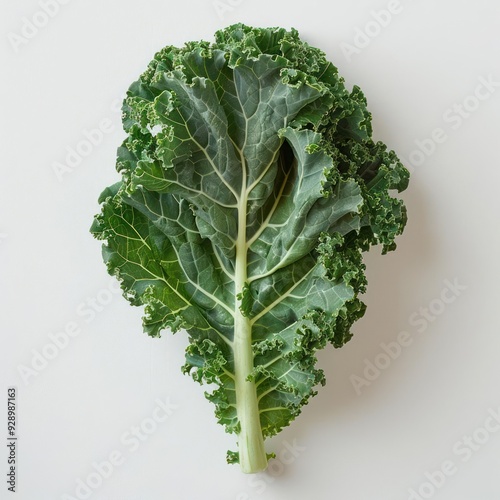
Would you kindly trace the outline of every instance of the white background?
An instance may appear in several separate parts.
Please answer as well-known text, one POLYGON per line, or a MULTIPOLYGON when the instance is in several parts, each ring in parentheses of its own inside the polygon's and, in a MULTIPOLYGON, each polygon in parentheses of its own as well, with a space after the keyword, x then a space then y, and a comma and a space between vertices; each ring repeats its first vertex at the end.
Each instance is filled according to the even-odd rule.
POLYGON ((500 434, 489 415, 500 408, 499 258, 499 84, 481 90, 482 102, 473 97, 481 78, 500 83, 500 3, 487 0, 400 0, 399 10, 385 27, 375 24, 374 13, 388 8, 388 1, 251 0, 193 1, 72 0, 22 44, 16 36, 41 8, 35 0, 3 0, 0 19, 2 70, 0 85, 1 114, 0 257, 2 355, 1 359, 0 472, 6 473, 6 387, 18 386, 18 496, 8 494, 2 478, 0 498, 54 500, 83 497, 75 492, 79 478, 85 481, 94 470, 92 464, 108 460, 111 452, 119 452, 124 460, 88 497, 97 500, 266 500, 277 499, 404 500, 420 489, 421 498, 448 500, 498 500, 500 496, 500 434), (180 373, 186 339, 182 333, 153 340, 141 333, 141 312, 115 293, 100 256, 100 245, 88 232, 101 189, 119 179, 114 170, 115 151, 124 136, 115 104, 161 46, 204 38, 210 40, 215 30, 238 21, 257 26, 295 26, 310 44, 321 47, 339 68, 349 88, 356 83, 366 92, 377 139, 385 142, 413 167, 410 189, 403 194, 410 220, 396 252, 383 257, 376 248, 366 258, 369 282, 366 316, 354 326, 355 338, 340 351, 329 347, 318 356, 328 381, 294 424, 266 444, 282 458, 269 472, 249 477, 225 463, 226 449, 235 449, 234 438, 215 422, 212 405, 203 398, 204 388, 180 373), (113 128, 72 171, 56 177, 53 163, 65 163, 68 147, 74 148, 106 118, 113 128), (151 424, 158 398, 178 406, 135 450, 124 439, 134 426, 151 424), (63 330, 74 322, 81 332, 55 354, 50 336, 63 330), (412 342, 387 363, 382 345, 397 341, 401 331, 407 331, 412 342), (36 374, 20 376, 44 350, 55 357, 45 363, 39 359, 36 374), (451 475, 433 474, 439 487, 424 482, 448 460, 454 464, 451 475), (446 279, 466 287, 457 294, 444 291, 448 304, 441 301, 446 279), (433 148, 428 140, 436 128, 442 128, 441 142, 433 148), (419 154, 416 141, 423 141, 429 155, 419 154), (355 383, 368 375, 372 379, 356 390, 355 383), (360 29, 371 32, 364 48, 360 29), (286 446, 296 446, 296 456, 284 453, 286 446), (345 44, 351 44, 357 50, 348 57, 345 44), (453 106, 465 103, 463 118, 453 106), (371 362, 386 366, 365 371, 371 362))

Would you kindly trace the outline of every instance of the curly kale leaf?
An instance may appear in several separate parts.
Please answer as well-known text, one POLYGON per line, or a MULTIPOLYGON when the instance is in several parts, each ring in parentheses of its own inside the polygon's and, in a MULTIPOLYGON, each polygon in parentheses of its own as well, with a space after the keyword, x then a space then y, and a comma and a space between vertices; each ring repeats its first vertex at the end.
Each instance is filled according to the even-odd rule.
POLYGON ((267 464, 264 439, 277 433, 300 413, 301 408, 325 381, 322 371, 316 368, 315 352, 329 342, 339 348, 351 338, 351 325, 366 312, 358 296, 366 288, 362 251, 380 243, 384 253, 395 248, 394 238, 403 231, 406 220, 405 206, 389 192, 407 188, 408 172, 386 145, 372 141, 371 117, 360 89, 346 90, 343 80, 322 52, 302 41, 295 30, 257 29, 238 24, 216 33, 215 42, 190 42, 184 48, 168 47, 159 52, 139 80, 130 86, 123 108, 123 122, 127 137, 118 151, 117 168, 123 180, 102 192, 102 211, 95 219, 91 232, 105 242, 103 253, 109 272, 119 278, 125 297, 134 305, 145 306, 144 330, 153 337, 165 329, 188 331, 189 339, 184 370, 197 381, 218 384, 218 388, 206 397, 215 404, 217 421, 238 435, 239 452, 230 452, 230 462, 239 461, 244 472, 263 470, 267 464))

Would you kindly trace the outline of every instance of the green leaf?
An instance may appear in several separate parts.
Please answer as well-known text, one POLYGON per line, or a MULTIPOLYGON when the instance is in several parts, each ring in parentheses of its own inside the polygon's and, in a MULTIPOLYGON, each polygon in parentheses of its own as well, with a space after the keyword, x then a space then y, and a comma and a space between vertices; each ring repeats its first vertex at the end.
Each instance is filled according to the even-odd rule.
POLYGON ((371 139, 371 116, 359 87, 348 93, 336 69, 319 50, 302 41, 295 30, 252 28, 239 24, 218 32, 215 43, 190 42, 183 48, 167 47, 158 53, 138 81, 130 86, 123 108, 126 139, 118 150, 117 167, 123 180, 105 190, 99 199, 103 206, 90 231, 105 242, 102 252, 109 272, 119 278, 126 298, 135 306, 144 306, 144 331, 158 337, 163 329, 186 330, 190 338, 183 370, 200 383, 216 384, 216 389, 205 395, 216 406, 216 419, 238 437, 239 451, 227 454, 230 462, 239 461, 244 472, 263 470, 270 455, 265 453, 264 440, 289 424, 325 380, 322 371, 316 368, 315 352, 330 343, 339 348, 352 337, 351 326, 366 310, 358 296, 366 287, 362 252, 381 242, 383 252, 395 249, 395 237, 402 232, 406 221, 405 205, 389 193, 406 189, 409 174, 392 151, 371 139))

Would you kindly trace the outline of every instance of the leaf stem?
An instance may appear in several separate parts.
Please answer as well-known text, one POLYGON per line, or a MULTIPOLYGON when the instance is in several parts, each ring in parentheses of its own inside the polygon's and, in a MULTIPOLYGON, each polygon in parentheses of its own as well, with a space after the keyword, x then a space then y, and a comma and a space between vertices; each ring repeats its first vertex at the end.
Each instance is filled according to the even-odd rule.
MULTIPOLYGON (((267 466, 267 459, 260 422, 260 417, 256 386, 254 381, 247 380, 254 367, 252 344, 252 325, 249 318, 245 316, 241 310, 241 299, 235 299, 234 324, 234 349, 236 409, 240 426, 238 437, 239 455, 239 460, 242 471, 246 473, 254 473, 264 470, 267 466)), ((247 197, 243 194, 247 191, 243 188, 238 210, 238 235, 236 245, 235 268, 235 296, 243 292, 247 279, 247 249, 246 234, 247 222, 246 217, 247 197)), ((244 176, 243 187, 246 185, 246 176, 244 176)))

